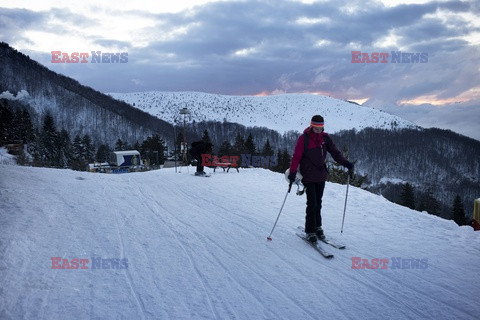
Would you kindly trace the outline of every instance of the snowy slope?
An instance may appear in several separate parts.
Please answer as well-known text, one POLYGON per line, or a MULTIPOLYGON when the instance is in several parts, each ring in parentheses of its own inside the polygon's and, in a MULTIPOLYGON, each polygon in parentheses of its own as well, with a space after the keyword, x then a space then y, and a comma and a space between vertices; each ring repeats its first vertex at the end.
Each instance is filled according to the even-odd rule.
POLYGON ((281 319, 478 319, 480 307, 477 301, 480 285, 478 270, 480 263, 479 234, 468 227, 458 227, 452 222, 404 208, 363 190, 351 188, 343 237, 339 235, 346 186, 328 183, 325 192, 323 216, 326 233, 342 240, 349 246, 343 251, 331 248, 336 257, 327 261, 296 236, 296 227, 303 223, 305 198, 290 193, 271 243, 266 240, 287 190, 283 175, 260 169, 250 169, 227 173, 215 173, 209 178, 193 177, 193 169, 176 173, 171 169, 123 175, 109 175, 53 169, 0 165, 0 319, 7 319, 281 319), (67 259, 128 259, 127 269, 93 269, 92 261, 85 269, 52 269, 52 256, 67 259), (400 269, 388 264, 388 269, 352 269, 352 256, 367 259, 418 259, 428 262, 424 269, 400 269))
POLYGON ((173 124, 179 113, 179 109, 186 107, 192 112, 192 119, 196 121, 210 120, 219 121, 225 120, 249 126, 260 126, 275 130, 281 133, 291 130, 302 130, 309 124, 311 117, 315 114, 321 114, 326 120, 327 131, 331 133, 354 128, 359 130, 366 127, 391 129, 392 127, 399 128, 413 128, 418 127, 411 122, 396 116, 377 110, 324 96, 309 94, 285 94, 269 96, 234 96, 218 95, 196 92, 154 92, 112 93, 108 95, 131 104, 140 109, 173 124))

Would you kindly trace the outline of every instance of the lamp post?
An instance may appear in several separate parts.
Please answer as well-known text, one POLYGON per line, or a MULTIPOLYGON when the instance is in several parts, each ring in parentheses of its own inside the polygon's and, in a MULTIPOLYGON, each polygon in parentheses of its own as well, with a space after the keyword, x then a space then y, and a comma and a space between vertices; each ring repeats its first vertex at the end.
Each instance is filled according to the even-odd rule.
POLYGON ((186 128, 186 119, 187 115, 190 115, 190 111, 185 107, 180 110, 180 115, 183 115, 184 125, 184 132, 183 137, 184 139, 183 144, 183 148, 182 152, 183 156, 182 162, 183 161, 186 166, 188 162, 187 155, 187 147, 186 128))
POLYGON ((174 121, 173 129, 174 131, 174 155, 175 169, 175 173, 177 173, 177 139, 176 130, 177 118, 175 118, 174 121))

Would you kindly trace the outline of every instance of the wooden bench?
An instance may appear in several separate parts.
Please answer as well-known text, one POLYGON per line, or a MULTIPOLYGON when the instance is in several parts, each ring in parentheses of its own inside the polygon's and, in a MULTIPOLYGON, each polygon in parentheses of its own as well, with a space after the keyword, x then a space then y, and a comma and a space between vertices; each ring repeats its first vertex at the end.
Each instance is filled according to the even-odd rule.
POLYGON ((214 162, 212 167, 213 167, 215 173, 217 167, 218 167, 222 168, 225 173, 225 169, 228 173, 230 169, 231 168, 235 168, 239 173, 238 165, 232 167, 232 163, 228 162, 214 162))

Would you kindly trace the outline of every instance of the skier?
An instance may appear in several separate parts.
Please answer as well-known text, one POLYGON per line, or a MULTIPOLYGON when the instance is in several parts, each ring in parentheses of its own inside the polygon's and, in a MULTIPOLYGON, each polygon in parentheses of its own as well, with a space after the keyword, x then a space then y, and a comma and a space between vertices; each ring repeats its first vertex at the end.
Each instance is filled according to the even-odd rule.
POLYGON ((318 237, 320 240, 326 239, 322 228, 321 211, 322 199, 328 172, 325 162, 328 151, 335 161, 347 168, 351 177, 353 174, 354 164, 345 159, 341 152, 337 149, 329 135, 324 132, 324 118, 318 114, 312 117, 310 125, 298 139, 294 151, 290 167, 290 173, 288 176, 290 183, 295 182, 297 171, 300 164, 300 172, 303 177, 302 182, 306 189, 307 202, 306 207, 305 231, 307 240, 312 243, 316 242, 318 237))
POLYGON ((204 171, 204 167, 202 164, 202 159, 201 155, 204 154, 208 154, 212 152, 212 147, 214 146, 210 143, 202 141, 196 141, 191 144, 191 148, 189 152, 193 158, 197 160, 197 168, 195 174, 197 176, 205 176, 206 174, 204 171))

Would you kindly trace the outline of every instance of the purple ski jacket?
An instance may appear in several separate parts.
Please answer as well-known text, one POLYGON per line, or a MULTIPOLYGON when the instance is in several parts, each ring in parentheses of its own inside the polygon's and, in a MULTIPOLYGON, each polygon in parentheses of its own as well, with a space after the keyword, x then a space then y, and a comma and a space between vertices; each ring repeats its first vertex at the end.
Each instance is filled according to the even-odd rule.
POLYGON ((325 162, 328 151, 335 161, 345 167, 348 162, 334 144, 331 138, 325 132, 319 133, 314 133, 309 126, 303 132, 309 135, 308 148, 304 154, 304 137, 303 133, 298 139, 294 151, 290 167, 290 173, 296 173, 300 164, 300 172, 303 176, 302 183, 319 183, 327 180, 328 172, 325 162), (328 144, 325 144, 325 136, 328 140, 328 144))

